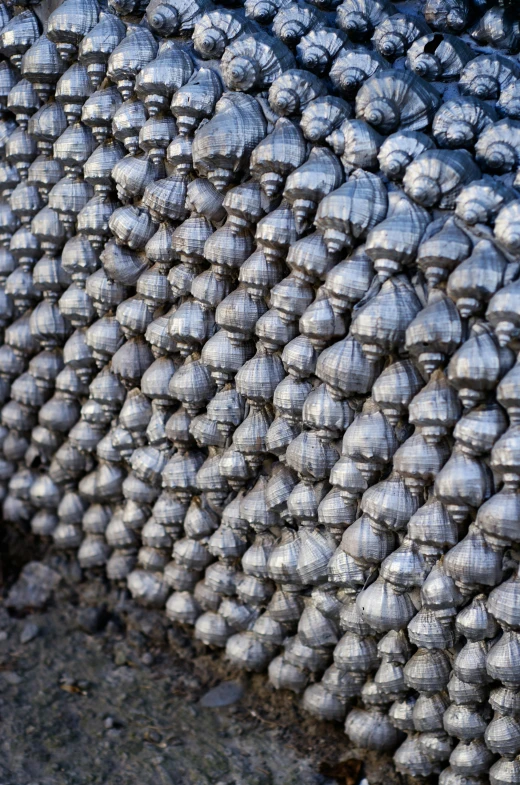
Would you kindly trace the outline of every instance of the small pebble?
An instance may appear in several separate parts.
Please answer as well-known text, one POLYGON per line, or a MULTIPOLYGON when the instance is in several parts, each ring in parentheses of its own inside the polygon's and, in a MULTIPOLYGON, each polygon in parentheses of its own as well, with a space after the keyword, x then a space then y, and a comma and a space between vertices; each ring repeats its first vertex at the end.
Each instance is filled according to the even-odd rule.
POLYGON ((147 666, 153 665, 152 664, 154 660, 153 655, 149 652, 145 652, 141 657, 141 663, 147 666))
POLYGON ((161 741, 161 734, 156 731, 157 730, 151 729, 147 729, 144 733, 144 738, 145 740, 153 743, 157 743, 161 741))
POLYGON ((106 729, 110 729, 114 727, 114 721, 112 717, 107 717, 104 721, 104 726, 106 729))
POLYGON ((39 628, 36 624, 32 622, 27 622, 24 626, 20 635, 20 642, 23 644, 27 643, 36 638, 39 633, 39 628))
POLYGON ((0 642, 6 641, 8 637, 8 633, 4 630, 1 630, 0 633, 0 642))

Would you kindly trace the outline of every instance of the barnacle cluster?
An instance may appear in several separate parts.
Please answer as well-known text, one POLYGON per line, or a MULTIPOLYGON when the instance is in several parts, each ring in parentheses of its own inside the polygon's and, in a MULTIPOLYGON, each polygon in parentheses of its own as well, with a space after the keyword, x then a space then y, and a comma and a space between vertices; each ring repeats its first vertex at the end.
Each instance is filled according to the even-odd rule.
POLYGON ((103 571, 145 605, 157 607, 242 668, 267 672, 274 687, 302 693, 303 707, 319 718, 341 721, 354 746, 393 754, 398 771, 418 778, 437 774, 441 785, 520 784, 520 396, 520 95, 520 9, 517 1, 425 0, 419 15, 386 0, 251 0, 232 8, 201 0, 65 0, 42 25, 35 2, 0 4, 0 487, 5 525, 26 527, 76 555, 84 571, 103 571))

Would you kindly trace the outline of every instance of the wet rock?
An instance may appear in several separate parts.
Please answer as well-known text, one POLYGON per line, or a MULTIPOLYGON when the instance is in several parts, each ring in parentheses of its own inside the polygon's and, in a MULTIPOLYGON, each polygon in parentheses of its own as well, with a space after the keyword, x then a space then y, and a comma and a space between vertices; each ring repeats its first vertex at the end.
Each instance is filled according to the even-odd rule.
POLYGON ((24 626, 20 635, 20 641, 23 645, 31 641, 38 636, 40 630, 39 629, 38 625, 32 622, 27 622, 24 626))
POLYGON ((200 700, 200 705, 206 708, 217 708, 231 705, 239 701, 242 696, 244 691, 242 686, 239 682, 231 681, 221 682, 221 683, 204 694, 200 700))
POLYGON ((89 634, 94 634, 103 630, 107 623, 108 619, 107 607, 103 605, 98 607, 90 607, 81 609, 78 614, 78 627, 85 632, 89 634))
POLYGON ((6 601, 7 607, 20 612, 32 609, 41 609, 47 604, 60 581, 60 575, 42 563, 36 562, 29 562, 23 569, 20 577, 11 589, 6 601))

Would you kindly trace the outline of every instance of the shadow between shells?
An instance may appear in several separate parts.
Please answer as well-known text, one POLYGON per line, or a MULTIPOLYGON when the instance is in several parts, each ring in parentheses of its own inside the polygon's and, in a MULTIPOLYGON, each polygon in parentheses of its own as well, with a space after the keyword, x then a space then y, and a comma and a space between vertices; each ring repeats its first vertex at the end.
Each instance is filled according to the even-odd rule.
POLYGON ((25 527, 74 553, 85 571, 103 571, 145 605, 163 608, 169 618, 246 670, 266 671, 273 686, 301 693, 304 709, 322 719, 340 721, 355 747, 393 753, 396 770, 419 778, 436 774, 441 785, 509 785, 520 782, 520 390, 520 173, 520 10, 516 1, 428 0, 424 2, 247 0, 243 6, 214 5, 208 0, 112 0, 102 8, 93 0, 65 0, 42 25, 30 2, 0 5, 0 402, 0 487, 5 525, 25 527))

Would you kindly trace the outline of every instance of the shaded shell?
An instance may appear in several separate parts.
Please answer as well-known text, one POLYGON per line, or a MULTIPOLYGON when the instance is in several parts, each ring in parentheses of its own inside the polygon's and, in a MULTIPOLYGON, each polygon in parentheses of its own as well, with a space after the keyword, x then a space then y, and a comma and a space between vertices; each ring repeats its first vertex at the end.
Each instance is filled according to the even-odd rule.
POLYGON ((202 58, 207 59, 221 58, 226 46, 244 33, 252 31, 250 23, 244 21, 233 11, 222 8, 218 8, 214 10, 210 10, 197 20, 193 30, 192 39, 195 50, 202 58))
POLYGON ((154 115, 166 108, 173 94, 189 80, 193 73, 193 63, 188 53, 175 46, 170 46, 165 52, 159 52, 158 56, 142 68, 137 75, 135 85, 136 93, 143 101, 150 115, 154 115))
POLYGON ((487 224, 492 226, 500 210, 507 204, 516 198, 516 192, 500 181, 487 176, 482 179, 465 186, 457 197, 455 211, 456 216, 470 226, 477 224, 487 224))
POLYGON ((412 43, 407 52, 407 61, 410 69, 418 75, 430 81, 445 81, 458 78, 463 68, 475 55, 468 45, 455 36, 430 33, 419 38, 412 43))
POLYGON ((300 129, 295 123, 285 118, 280 118, 276 123, 272 132, 263 139, 254 149, 250 158, 250 170, 252 175, 259 180, 262 188, 268 197, 272 197, 280 190, 287 175, 303 163, 307 155, 307 148, 300 129))
POLYGON ((500 210, 495 223, 495 237, 507 251, 513 254, 517 254, 520 250, 520 200, 516 200, 511 202, 500 210))
POLYGON ((209 68, 200 68, 187 83, 174 93, 170 106, 172 113, 176 120, 179 133, 184 134, 191 133, 198 124, 204 119, 212 116, 223 89, 221 80, 217 72, 209 68))
POLYGON ((318 205, 326 195, 340 186, 343 178, 343 173, 337 157, 326 148, 314 147, 307 161, 289 175, 286 182, 283 194, 284 198, 291 204, 295 219, 297 233, 302 233, 310 224, 318 205))
POLYGON ((492 107, 480 100, 472 96, 455 99, 448 101, 441 106, 433 119, 432 132, 436 142, 440 147, 455 148, 463 147, 472 148, 484 130, 491 126, 496 119, 496 114, 492 107))
POLYGON ((274 35, 282 41, 288 46, 294 47, 299 42, 301 38, 314 29, 319 28, 323 25, 324 18, 314 6, 304 3, 288 2, 290 3, 284 3, 273 19, 272 27, 274 35))
POLYGON ((507 264, 507 260, 490 240, 481 240, 474 247, 471 255, 452 272, 447 282, 447 293, 455 302, 457 307, 463 318, 467 318, 481 311, 497 290, 501 288, 507 264))
POLYGON ((161 36, 167 37, 176 34, 183 36, 191 34, 196 23, 207 10, 211 10, 212 4, 207 0, 162 0, 152 0, 146 10, 146 18, 152 30, 161 36))
MULTIPOLYGON (((5 57, 9 58, 14 65, 19 68, 23 54, 34 44, 40 35, 40 27, 38 18, 32 10, 28 9, 12 17, 2 28, 0 34, 0 50, 5 57)), ((7 5, 2 7, 7 10, 7 5)))
POLYGON ((248 161, 253 150, 265 135, 266 129, 266 122, 260 106, 256 99, 242 93, 227 93, 217 102, 214 115, 211 120, 197 131, 193 142, 192 151, 194 167, 202 176, 206 176, 218 190, 222 190, 231 180, 235 172, 239 171, 248 161))
POLYGON ((378 154, 383 138, 375 129, 362 120, 356 119, 347 119, 325 140, 340 157, 347 174, 356 169, 374 171, 378 168, 378 154))
POLYGON ((520 67, 512 60, 496 54, 483 54, 470 61, 462 71, 459 81, 459 89, 463 94, 472 95, 482 100, 498 98, 503 90, 516 81, 520 75, 520 67))
POLYGON ((380 178, 362 170, 356 170, 346 183, 338 189, 327 196, 319 205, 316 216, 315 225, 322 232, 329 253, 335 253, 346 247, 350 248, 354 240, 362 239, 370 230, 374 226, 384 218, 387 212, 388 200, 387 192, 380 178))
POLYGON ((424 133, 416 131, 402 131, 390 135, 383 143, 380 148, 378 155, 378 159, 381 170, 390 180, 402 180, 408 165, 418 157, 424 151, 433 148, 434 144, 430 138, 424 133))
POLYGON ((343 313, 347 311, 364 296, 369 287, 373 277, 373 267, 371 259, 366 255, 364 247, 360 246, 345 260, 336 265, 327 275, 325 286, 332 308, 338 313, 343 313))
POLYGON ((300 115, 311 101, 326 93, 326 88, 319 78, 304 70, 290 69, 275 80, 269 90, 268 98, 271 109, 280 116, 300 115))
POLYGON ((427 211, 410 200, 400 191, 395 190, 388 193, 388 211, 385 219, 378 223, 369 233, 366 240, 365 251, 374 263, 374 268, 379 274, 380 279, 386 278, 414 261, 420 241, 430 220, 430 216, 427 211))
POLYGON ((468 0, 426 0, 426 4, 423 8, 423 12, 426 21, 434 30, 460 32, 466 27, 470 17, 470 6, 468 0))
POLYGON ((385 281, 377 294, 366 302, 356 313, 351 326, 351 334, 362 343, 363 351, 369 358, 374 359, 390 352, 403 341, 406 329, 413 319, 421 309, 421 305, 413 288, 404 276, 395 276, 385 281))
POLYGON ((520 81, 517 79, 512 82, 501 92, 500 97, 497 103, 497 108, 501 114, 509 117, 515 120, 520 120, 520 81))
POLYGON ((78 54, 80 62, 86 66, 89 77, 94 88, 98 88, 104 77, 109 57, 112 52, 125 36, 126 28, 120 19, 116 15, 100 12, 98 23, 85 35, 81 41, 78 54))
POLYGON ((376 27, 391 15, 395 13, 395 8, 389 0, 344 0, 337 8, 337 25, 346 32, 353 41, 367 40, 371 37, 376 27))
POLYGON ((493 125, 488 125, 480 135, 475 147, 475 154, 476 160, 480 167, 497 173, 506 173, 517 169, 519 163, 520 123, 508 118, 493 125))
POLYGON ((229 44, 226 48, 220 62, 222 77, 227 88, 233 90, 246 91, 267 89, 276 79, 288 69, 295 65, 294 57, 287 47, 280 41, 262 32, 258 32, 253 35, 244 35, 229 44))
POLYGON ((402 13, 396 13, 377 23, 372 40, 377 51, 387 59, 393 60, 406 54, 411 44, 419 38, 430 33, 428 26, 422 19, 402 13))
POLYGON ((440 103, 440 97, 436 90, 418 76, 408 71, 385 70, 377 73, 363 84, 356 96, 356 116, 366 121, 382 133, 386 134, 399 130, 421 130, 429 126, 440 103))
POLYGON ((428 150, 420 155, 417 160, 411 163, 403 179, 404 190, 413 200, 424 207, 432 207, 437 206, 442 209, 453 208, 458 194, 466 184, 474 180, 479 179, 480 171, 467 151, 463 150, 450 151, 444 150, 428 150))
POLYGON ((469 256, 472 246, 471 239, 455 223, 452 219, 448 219, 440 230, 433 233, 420 244, 417 255, 417 264, 424 273, 430 286, 434 286, 446 279, 451 271, 459 263, 469 256))
POLYGON ((157 56, 158 46, 151 32, 145 28, 131 25, 127 29, 127 34, 109 56, 107 70, 107 75, 117 86, 124 100, 130 98, 133 92, 135 78, 141 69, 157 56))
POLYGON ((328 73, 336 57, 341 55, 342 51, 348 46, 348 39, 346 34, 335 28, 325 27, 324 28, 312 30, 302 37, 296 48, 296 56, 299 65, 321 76, 328 73))
POLYGON ((329 76, 334 85, 347 99, 353 99, 362 84, 379 71, 390 68, 389 62, 378 53, 373 51, 356 49, 342 52, 338 55, 333 64, 329 76))
POLYGON ((405 345, 408 351, 416 357, 420 368, 427 374, 431 374, 434 370, 444 363, 445 359, 450 356, 462 341, 462 324, 458 312, 450 299, 440 293, 430 299, 427 306, 421 310, 406 329, 406 341, 405 345))
POLYGON ((309 104, 303 112, 300 122, 300 126, 306 139, 315 144, 322 142, 336 130, 342 123, 345 119, 349 119, 352 115, 352 110, 348 103, 340 98, 328 95, 314 100, 309 104))
POLYGON ((489 8, 486 12, 473 27, 470 32, 471 37, 482 45, 490 45, 494 48, 506 51, 512 53, 518 52, 520 48, 520 23, 516 15, 506 8, 497 7, 489 8))

